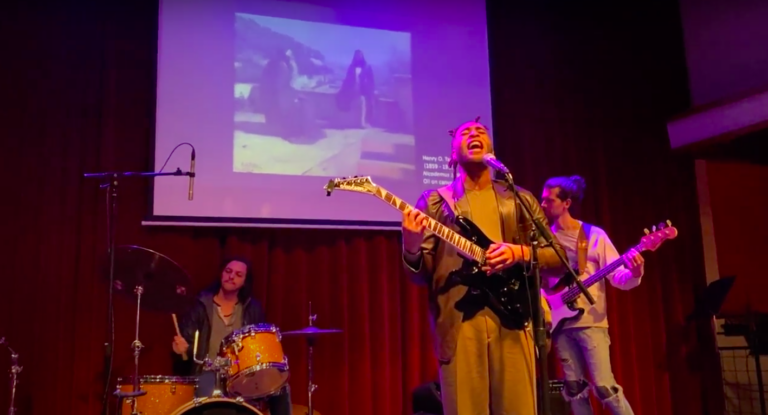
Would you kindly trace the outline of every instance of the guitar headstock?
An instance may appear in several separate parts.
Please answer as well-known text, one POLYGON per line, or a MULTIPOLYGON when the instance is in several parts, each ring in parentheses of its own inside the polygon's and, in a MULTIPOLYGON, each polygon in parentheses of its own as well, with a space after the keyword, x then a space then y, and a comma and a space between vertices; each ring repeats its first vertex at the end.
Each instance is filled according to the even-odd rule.
POLYGON ((655 251, 664 241, 678 237, 678 232, 676 228, 672 226, 671 222, 668 219, 666 222, 652 227, 652 230, 644 229, 646 236, 642 237, 640 243, 636 248, 640 251, 655 251))
POLYGON ((351 178, 338 178, 329 180, 328 184, 323 188, 327 191, 327 196, 330 196, 332 191, 337 189, 340 190, 350 191, 368 194, 375 194, 378 187, 372 180, 370 176, 363 176, 361 177, 355 176, 351 178))

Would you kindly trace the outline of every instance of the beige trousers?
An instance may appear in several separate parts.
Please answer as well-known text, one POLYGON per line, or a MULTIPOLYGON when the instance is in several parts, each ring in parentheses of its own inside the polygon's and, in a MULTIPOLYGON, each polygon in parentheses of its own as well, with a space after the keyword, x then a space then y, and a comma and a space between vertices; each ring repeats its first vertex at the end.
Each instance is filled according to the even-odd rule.
POLYGON ((513 331, 502 328, 497 317, 486 308, 470 320, 463 323, 459 330, 456 351, 452 360, 447 364, 442 364, 440 368, 441 393, 445 415, 536 415, 536 398, 534 346, 530 330, 520 331, 513 331))

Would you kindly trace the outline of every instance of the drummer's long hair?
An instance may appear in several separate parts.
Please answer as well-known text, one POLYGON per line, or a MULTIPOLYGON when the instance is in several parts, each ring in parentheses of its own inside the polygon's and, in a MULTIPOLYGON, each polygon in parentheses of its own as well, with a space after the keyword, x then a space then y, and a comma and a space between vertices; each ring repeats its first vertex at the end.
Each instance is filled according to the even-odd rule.
POLYGON ((218 273, 216 278, 206 291, 214 295, 218 293, 221 287, 221 274, 228 264, 233 261, 243 262, 246 266, 245 282, 238 292, 238 300, 240 304, 244 304, 253 294, 253 283, 252 264, 248 259, 236 256, 234 257, 227 257, 221 262, 218 273))

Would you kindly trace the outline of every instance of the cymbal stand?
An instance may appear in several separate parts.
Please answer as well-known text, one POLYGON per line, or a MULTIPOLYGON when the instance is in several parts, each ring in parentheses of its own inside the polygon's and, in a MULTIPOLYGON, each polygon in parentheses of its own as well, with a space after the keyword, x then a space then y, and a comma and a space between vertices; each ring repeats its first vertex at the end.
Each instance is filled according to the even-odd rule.
POLYGON ((0 338, 0 344, 5 344, 9 351, 11 355, 11 366, 10 370, 11 374, 11 385, 10 402, 9 406, 8 415, 15 415, 16 411, 15 404, 15 395, 18 382, 17 378, 19 373, 22 371, 23 367, 18 365, 18 355, 8 344, 4 338, 0 338))
MULTIPOLYGON (((135 325, 135 339, 132 343, 131 346, 133 350, 134 360, 133 390, 129 392, 123 392, 118 389, 115 393, 119 400, 126 398, 133 398, 147 394, 147 391, 141 389, 139 378, 139 360, 141 349, 145 346, 139 341, 140 312, 141 296, 143 293, 143 286, 140 285, 135 288, 134 292, 137 296, 136 324, 135 325)), ((138 415, 137 408, 137 399, 131 399, 132 415, 138 415)))
MULTIPOLYGON (((307 336, 308 358, 308 415, 313 415, 312 395, 317 387, 317 385, 313 383, 313 349, 316 338, 312 336, 307 336)), ((318 315, 312 315, 311 302, 309 302, 309 326, 311 327, 316 319, 318 315)))

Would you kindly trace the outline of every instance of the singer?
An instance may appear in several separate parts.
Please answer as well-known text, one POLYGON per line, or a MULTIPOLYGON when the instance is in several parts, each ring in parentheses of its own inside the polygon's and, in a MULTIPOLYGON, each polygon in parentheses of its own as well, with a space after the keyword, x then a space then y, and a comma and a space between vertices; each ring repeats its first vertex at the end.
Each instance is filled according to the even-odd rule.
MULTIPOLYGON (((454 169, 454 181, 446 187, 425 192, 412 210, 403 214, 403 259, 406 271, 414 282, 428 286, 436 351, 439 362, 443 408, 446 415, 472 414, 525 415, 536 413, 536 400, 534 346, 530 321, 518 330, 503 327, 497 315, 482 301, 472 304, 466 299, 477 298, 466 286, 451 283, 453 273, 462 266, 463 260, 452 246, 439 240, 426 226, 429 217, 455 230, 453 218, 458 215, 468 218, 477 225, 484 234, 494 241, 486 253, 487 272, 496 272, 530 260, 530 243, 526 230, 533 226, 523 222, 514 194, 503 183, 492 180, 492 173, 484 158, 485 154, 494 154, 487 127, 479 123, 479 117, 448 132, 452 139, 450 163, 454 169)), ((553 245, 538 250, 541 269, 549 269, 553 272, 565 272, 554 250, 563 250, 555 238, 553 245)), ((546 224, 546 219, 534 196, 524 189, 519 189, 520 195, 528 201, 534 216, 546 224)), ((522 289, 528 290, 530 300, 540 293, 534 292, 524 283, 522 289)), ((531 301, 527 300, 519 307, 532 309, 531 301)))
MULTIPOLYGON (((196 395, 200 397, 208 397, 212 395, 215 380, 213 372, 203 372, 199 366, 194 364, 190 346, 197 330, 200 334, 196 359, 202 360, 206 357, 215 358, 222 340, 230 333, 245 326, 264 322, 264 314, 260 302, 252 297, 253 279, 250 263, 243 258, 234 258, 223 261, 220 275, 209 288, 199 294, 197 303, 181 318, 179 325, 181 336, 175 336, 171 346, 175 352, 174 371, 177 376, 198 376, 199 380, 196 395), (182 358, 187 354, 187 359, 182 358)), ((291 415, 290 389, 288 385, 282 391, 266 400, 272 415, 291 415)))

